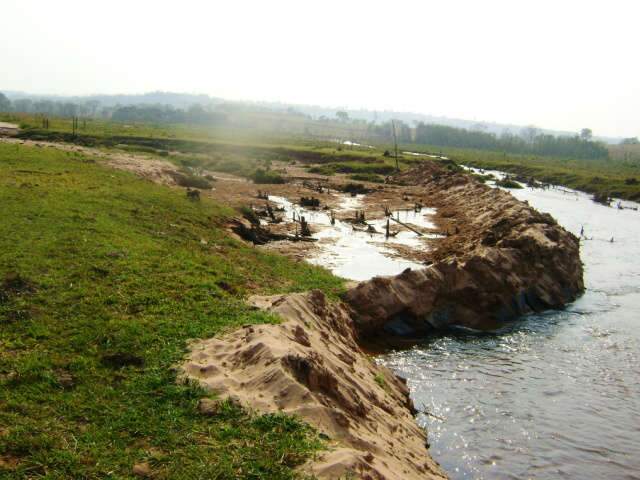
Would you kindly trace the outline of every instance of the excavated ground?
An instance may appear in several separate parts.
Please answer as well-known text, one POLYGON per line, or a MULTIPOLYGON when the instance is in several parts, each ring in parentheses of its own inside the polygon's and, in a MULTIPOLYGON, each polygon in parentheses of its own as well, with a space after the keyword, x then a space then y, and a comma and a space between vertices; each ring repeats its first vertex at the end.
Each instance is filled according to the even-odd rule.
POLYGON ((189 358, 182 368, 182 377, 197 381, 208 389, 261 412, 283 412, 295 415, 315 426, 330 439, 330 449, 303 467, 304 472, 322 479, 352 478, 375 479, 442 479, 446 476, 427 453, 425 432, 417 426, 412 415, 413 410, 406 385, 385 367, 376 365, 357 343, 355 330, 347 309, 342 305, 328 303, 321 291, 314 291, 304 294, 252 298, 252 304, 277 314, 284 320, 281 324, 246 327, 223 337, 197 341, 191 346, 189 358))
MULTIPOLYGON (((391 333, 410 336, 453 325, 485 329, 521 314, 561 306, 577 297, 583 289, 578 239, 560 227, 551 216, 540 213, 501 190, 492 189, 444 165, 427 161, 416 169, 396 176, 390 184, 369 186, 373 189, 363 200, 367 218, 381 218, 386 209, 412 208, 415 203, 437 208, 436 230, 447 235, 429 241, 421 259, 430 266, 391 277, 378 277, 358 284, 344 295, 344 303, 330 304, 320 292, 252 299, 255 306, 269 310, 283 318, 282 324, 247 327, 219 338, 195 341, 181 370, 183 378, 193 379, 215 392, 258 411, 281 411, 299 416, 330 437, 331 449, 305 466, 304 471, 322 478, 410 479, 446 477, 428 453, 425 432, 416 426, 406 385, 385 368, 376 365, 360 347, 366 339, 391 333)), ((233 206, 265 203, 257 198, 259 189, 294 200, 311 193, 301 182, 310 177, 300 166, 278 166, 295 182, 264 188, 237 177, 212 173, 216 180, 214 189, 201 193, 233 206)), ((169 162, 138 155, 39 142, 40 146, 84 152, 113 167, 133 171, 141 177, 175 187, 176 167, 169 162)), ((279 242, 281 251, 304 258, 315 245, 304 242, 279 242)), ((336 197, 328 193, 314 193, 326 207, 337 208, 336 197)), ((272 227, 290 233, 292 223, 284 223, 272 227)), ((332 185, 347 181, 343 176, 331 177, 332 185)))
POLYGON ((283 411, 301 416, 336 441, 335 449, 306 466, 308 471, 322 478, 337 478, 348 473, 359 478, 439 478, 444 476, 424 448, 425 434, 416 428, 406 387, 388 372, 374 365, 360 347, 367 341, 392 333, 405 338, 452 325, 482 329, 495 328, 503 322, 528 312, 560 307, 575 298, 584 289, 578 239, 558 225, 549 215, 540 213, 501 190, 492 189, 459 172, 434 163, 426 163, 419 168, 393 178, 394 184, 372 191, 365 199, 368 217, 383 215, 385 202, 397 208, 416 201, 437 209, 436 224, 448 235, 432 241, 432 250, 426 253, 432 264, 428 268, 406 271, 395 277, 379 277, 360 283, 346 293, 343 305, 328 305, 319 293, 262 299, 256 304, 280 315, 283 325, 256 327, 221 338, 194 343, 188 363, 184 367, 185 374, 224 396, 228 395, 260 411, 283 411))
POLYGON ((453 325, 482 329, 492 329, 517 316, 531 312, 561 307, 576 298, 584 289, 582 264, 579 254, 579 240, 562 228, 550 215, 541 213, 504 191, 483 185, 467 175, 446 169, 434 163, 425 163, 418 168, 395 177, 394 181, 420 188, 427 205, 437 208, 436 221, 448 235, 434 242, 434 248, 430 253, 433 264, 427 269, 406 271, 395 277, 377 278, 361 283, 346 294, 345 301, 352 307, 357 328, 362 335, 374 336, 383 331, 406 335, 418 334, 453 325))

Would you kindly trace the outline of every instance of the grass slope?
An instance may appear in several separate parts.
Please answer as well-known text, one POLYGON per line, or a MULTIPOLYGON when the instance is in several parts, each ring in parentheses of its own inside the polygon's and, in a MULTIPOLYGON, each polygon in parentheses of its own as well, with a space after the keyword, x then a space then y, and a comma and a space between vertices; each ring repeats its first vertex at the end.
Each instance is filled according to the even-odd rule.
POLYGON ((292 478, 292 470, 322 445, 315 432, 295 419, 279 415, 254 416, 228 403, 212 418, 197 414, 196 403, 206 393, 194 386, 177 385, 172 367, 182 358, 188 338, 210 337, 245 324, 277 321, 272 316, 247 308, 241 298, 249 293, 298 291, 317 287, 335 296, 343 287, 342 281, 323 270, 253 249, 229 238, 220 225, 230 211, 209 201, 189 202, 182 191, 165 188, 101 166, 80 154, 0 144, 0 421, 0 478, 130 478, 134 463, 150 462, 156 478, 188 479, 207 478, 292 478))

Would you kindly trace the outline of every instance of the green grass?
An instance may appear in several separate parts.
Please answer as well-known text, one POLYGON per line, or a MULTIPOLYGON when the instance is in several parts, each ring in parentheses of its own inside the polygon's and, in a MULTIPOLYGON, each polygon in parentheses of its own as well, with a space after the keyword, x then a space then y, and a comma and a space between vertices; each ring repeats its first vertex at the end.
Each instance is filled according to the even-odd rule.
MULTIPOLYGON (((538 181, 565 186, 590 193, 607 194, 616 197, 634 200, 640 200, 640 159, 634 159, 613 153, 610 159, 586 160, 509 154, 471 149, 441 148, 425 146, 406 146, 414 151, 436 151, 444 154, 458 163, 479 168, 499 170, 529 178, 533 177, 538 181), (639 183, 634 183, 631 179, 636 179, 639 183)), ((617 149, 612 146, 612 152, 617 149)))
MULTIPOLYGON (((316 133, 316 137, 333 138, 356 134, 364 137, 365 131, 351 132, 349 128, 335 124, 325 126, 309 120, 290 122, 277 115, 245 113, 239 116, 235 124, 243 127, 150 123, 127 123, 87 118, 86 127, 82 121, 76 138, 71 135, 71 119, 50 118, 50 130, 40 130, 40 120, 33 115, 19 114, 0 115, 0 120, 18 122, 25 128, 22 137, 38 140, 64 141, 99 147, 113 148, 165 156, 176 164, 195 166, 251 178, 258 168, 267 170, 272 161, 313 165, 311 171, 324 175, 343 173, 351 175, 388 175, 394 172, 395 160, 391 157, 382 157, 384 150, 393 150, 390 145, 369 140, 364 141, 376 145, 377 149, 346 147, 324 140, 318 140, 305 133, 310 124, 313 132, 321 132, 324 127, 328 128, 324 136, 316 133)), ((610 155, 608 159, 589 160, 514 154, 484 150, 409 144, 400 146, 401 151, 444 154, 459 163, 482 168, 497 169, 518 175, 533 176, 539 181, 561 185, 592 193, 605 194, 628 199, 640 200, 640 145, 609 146, 610 155)), ((405 169, 424 160, 419 157, 400 157, 400 169, 405 169)))
POLYGON ((251 178, 257 184, 282 184, 286 183, 286 179, 278 173, 276 172, 259 168, 254 173, 251 178))
POLYGON ((180 362, 188 339, 212 337, 246 324, 278 321, 270 315, 248 308, 242 300, 247 294, 298 291, 319 288, 335 298, 343 289, 343 281, 322 269, 263 252, 230 239, 220 225, 233 211, 209 201, 189 202, 183 190, 158 186, 123 172, 104 168, 81 154, 0 144, 0 419, 0 478, 130 478, 134 463, 150 461, 157 478, 185 479, 206 478, 293 478, 293 468, 322 446, 317 434, 298 420, 281 415, 254 415, 228 403, 212 418, 196 413, 196 400, 208 394, 194 385, 177 385, 173 367, 180 362), (112 361, 123 358, 125 366, 112 361))
POLYGON ((346 161, 329 163, 311 167, 309 170, 310 172, 324 175, 332 175, 338 173, 369 175, 388 175, 393 174, 396 170, 395 165, 388 161, 365 162, 355 160, 351 161, 346 161))
POLYGON ((513 180, 509 178, 507 178, 500 180, 496 180, 495 185, 500 187, 512 189, 521 189, 523 188, 518 182, 513 180))
POLYGON ((385 179, 381 176, 376 174, 370 173, 358 173, 349 175, 349 179, 357 181, 363 181, 375 183, 384 183, 385 179))

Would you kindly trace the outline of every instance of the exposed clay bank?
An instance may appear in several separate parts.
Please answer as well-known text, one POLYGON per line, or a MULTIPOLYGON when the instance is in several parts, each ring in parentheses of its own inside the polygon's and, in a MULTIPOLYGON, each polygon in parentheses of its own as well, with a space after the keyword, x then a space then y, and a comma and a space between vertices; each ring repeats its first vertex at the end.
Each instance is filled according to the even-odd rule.
POLYGON ((577 237, 563 229, 550 215, 541 213, 505 192, 485 186, 465 175, 446 170, 433 163, 426 163, 417 169, 398 177, 397 181, 421 186, 429 199, 429 205, 437 207, 439 221, 450 234, 435 243, 436 247, 431 255, 433 263, 429 268, 407 271, 395 277, 377 278, 360 284, 345 295, 345 301, 355 310, 354 318, 361 334, 375 336, 386 330, 401 335, 413 335, 455 325, 478 329, 494 329, 505 322, 527 313, 560 307, 576 299, 583 290, 583 274, 577 237))

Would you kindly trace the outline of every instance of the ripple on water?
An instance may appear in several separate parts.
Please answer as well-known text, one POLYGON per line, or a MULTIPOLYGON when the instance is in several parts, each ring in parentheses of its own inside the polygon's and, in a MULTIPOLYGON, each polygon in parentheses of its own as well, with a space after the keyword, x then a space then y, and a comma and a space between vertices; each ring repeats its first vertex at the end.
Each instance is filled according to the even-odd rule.
POLYGON ((432 415, 418 415, 418 422, 428 428, 432 454, 454 479, 535 478, 640 478, 640 327, 637 313, 640 307, 640 212, 628 210, 620 211, 595 204, 584 194, 556 190, 536 191, 527 188, 512 192, 515 196, 552 215, 566 228, 578 235, 582 226, 594 240, 582 242, 581 251, 585 267, 586 294, 565 310, 529 316, 493 333, 452 332, 403 352, 392 352, 379 360, 407 379, 414 403, 432 415), (616 243, 608 242, 613 235, 616 243))

